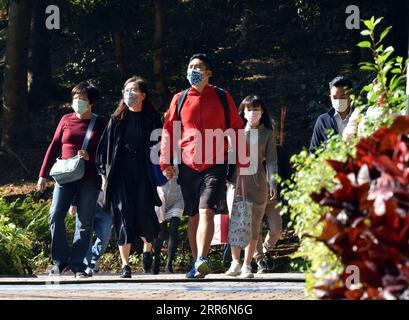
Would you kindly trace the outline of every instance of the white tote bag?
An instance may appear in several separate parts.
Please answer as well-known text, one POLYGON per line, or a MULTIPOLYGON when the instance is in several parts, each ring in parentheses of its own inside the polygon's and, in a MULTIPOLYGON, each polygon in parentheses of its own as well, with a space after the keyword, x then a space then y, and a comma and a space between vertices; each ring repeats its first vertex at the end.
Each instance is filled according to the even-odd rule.
POLYGON ((247 201, 246 199, 244 187, 243 178, 238 177, 237 179, 233 202, 230 219, 229 228, 229 232, 228 237, 230 245, 238 248, 243 249, 248 245, 251 239, 252 233, 252 203, 247 201))

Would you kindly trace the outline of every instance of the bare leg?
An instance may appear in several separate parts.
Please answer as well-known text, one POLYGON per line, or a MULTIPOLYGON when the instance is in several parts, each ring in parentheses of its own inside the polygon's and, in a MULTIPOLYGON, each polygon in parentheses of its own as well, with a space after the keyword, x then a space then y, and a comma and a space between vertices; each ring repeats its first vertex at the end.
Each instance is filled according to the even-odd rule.
POLYGON ((268 251, 272 250, 281 236, 282 228, 282 219, 278 209, 275 206, 277 202, 276 200, 268 204, 266 210, 266 214, 269 227, 269 230, 263 244, 264 251, 268 251))
POLYGON ((241 249, 240 248, 231 246, 231 250, 233 261, 239 262, 240 260, 241 249))
POLYGON ((144 244, 143 248, 143 252, 151 252, 152 250, 152 243, 147 242, 146 238, 144 237, 139 237, 143 240, 144 244))
POLYGON ((263 251, 263 241, 262 228, 261 226, 260 231, 259 238, 257 244, 257 245, 254 252, 254 259, 255 259, 257 263, 261 261, 262 260, 264 256, 263 251))
POLYGON ((245 253, 244 262, 246 265, 250 265, 256 248, 257 246, 258 239, 254 240, 252 239, 249 244, 245 249, 245 253))
POLYGON ((127 244, 125 245, 119 246, 119 249, 122 262, 122 268, 129 264, 129 258, 131 246, 131 244, 127 244))
POLYGON ((197 234, 197 238, 198 257, 206 257, 208 254, 210 246, 214 233, 214 211, 211 209, 199 209, 199 216, 200 214, 198 229, 197 234))
POLYGON ((199 214, 195 214, 197 215, 191 216, 189 217, 188 222, 188 234, 189 242, 192 253, 193 259, 196 261, 198 257, 198 249, 196 239, 198 229, 199 221, 199 214))

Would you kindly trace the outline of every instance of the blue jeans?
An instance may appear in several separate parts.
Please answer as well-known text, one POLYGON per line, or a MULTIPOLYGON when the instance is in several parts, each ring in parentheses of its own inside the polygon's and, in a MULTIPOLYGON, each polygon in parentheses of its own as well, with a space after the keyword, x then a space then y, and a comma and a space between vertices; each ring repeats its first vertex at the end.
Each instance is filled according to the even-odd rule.
POLYGON ((84 262, 87 266, 90 266, 91 262, 95 263, 104 253, 109 243, 111 237, 112 223, 112 216, 110 212, 104 211, 101 207, 97 205, 96 210, 94 221, 94 229, 96 236, 96 240, 92 245, 92 236, 87 256, 84 262))
POLYGON ((72 272, 82 271, 85 269, 84 258, 86 257, 91 239, 97 199, 99 189, 96 179, 81 180, 62 185, 55 183, 52 202, 50 210, 51 251, 52 260, 54 265, 58 265, 69 264, 72 272), (74 198, 76 199, 77 210, 75 232, 71 252, 67 242, 65 219, 67 212, 74 198))
POLYGON ((229 265, 231 262, 232 261, 231 248, 230 244, 225 244, 223 248, 223 256, 222 261, 224 265, 229 265))

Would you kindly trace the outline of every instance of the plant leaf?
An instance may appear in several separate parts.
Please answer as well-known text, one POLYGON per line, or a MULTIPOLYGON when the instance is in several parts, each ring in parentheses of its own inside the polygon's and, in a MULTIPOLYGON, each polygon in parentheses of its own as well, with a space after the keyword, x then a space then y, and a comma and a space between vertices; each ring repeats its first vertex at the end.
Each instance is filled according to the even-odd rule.
POLYGON ((363 48, 371 48, 371 43, 368 41, 363 41, 359 43, 358 42, 357 46, 363 48))
POLYGON ((380 23, 383 19, 383 17, 379 17, 381 18, 376 19, 373 24, 374 26, 374 27, 380 23))
POLYGON ((390 26, 386 28, 381 34, 379 42, 380 41, 382 41, 389 33, 392 28, 392 26, 390 26))
POLYGON ((363 36, 367 36, 371 35, 371 31, 367 29, 364 30, 360 32, 362 33, 359 33, 363 36))

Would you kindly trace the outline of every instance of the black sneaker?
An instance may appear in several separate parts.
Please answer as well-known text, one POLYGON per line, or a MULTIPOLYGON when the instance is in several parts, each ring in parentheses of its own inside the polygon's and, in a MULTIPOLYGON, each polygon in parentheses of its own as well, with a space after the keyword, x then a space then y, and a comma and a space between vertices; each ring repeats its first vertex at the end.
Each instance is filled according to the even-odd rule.
POLYGON ((267 265, 267 261, 264 259, 260 260, 257 264, 257 273, 260 274, 267 273, 271 271, 270 269, 269 271, 269 266, 267 265))
POLYGON ((144 274, 145 273, 150 273, 152 270, 153 257, 151 252, 143 252, 143 266, 142 266, 144 274))
POLYGON ((156 275, 157 274, 159 274, 160 270, 160 257, 159 255, 155 255, 154 257, 152 269, 152 273, 156 275))
POLYGON ((122 270, 121 275, 120 273, 120 278, 130 278, 132 277, 132 273, 131 269, 129 265, 127 265, 123 267, 122 270))

